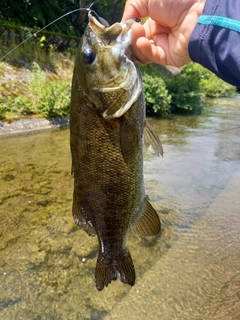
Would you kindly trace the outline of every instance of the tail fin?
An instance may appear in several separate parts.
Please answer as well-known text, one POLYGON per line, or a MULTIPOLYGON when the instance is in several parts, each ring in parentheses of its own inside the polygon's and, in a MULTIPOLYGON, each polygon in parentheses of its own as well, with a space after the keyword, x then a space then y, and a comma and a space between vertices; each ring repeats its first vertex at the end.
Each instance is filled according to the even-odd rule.
POLYGON ((133 262, 129 250, 121 259, 117 260, 111 260, 104 258, 102 254, 99 251, 95 273, 95 277, 96 287, 99 291, 103 290, 105 286, 107 287, 109 283, 113 280, 117 280, 118 277, 122 282, 133 286, 135 282, 135 271, 133 262))

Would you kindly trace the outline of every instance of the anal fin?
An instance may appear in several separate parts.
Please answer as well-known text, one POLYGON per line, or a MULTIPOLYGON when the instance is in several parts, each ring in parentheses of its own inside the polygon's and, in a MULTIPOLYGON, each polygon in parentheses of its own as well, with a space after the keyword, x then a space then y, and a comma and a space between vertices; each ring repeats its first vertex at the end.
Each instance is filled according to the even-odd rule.
POLYGON ((131 227, 134 234, 144 237, 154 236, 158 234, 160 234, 159 233, 161 229, 161 223, 158 215, 154 208, 152 206, 147 197, 145 199, 145 210, 142 216, 133 223, 131 227))
POLYGON ((150 147, 152 147, 153 151, 159 156, 159 155, 163 156, 163 150, 162 145, 158 137, 154 131, 154 130, 146 120, 144 128, 144 144, 147 149, 150 147))
POLYGON ((86 232, 87 234, 91 236, 95 236, 96 234, 96 232, 94 228, 88 220, 89 219, 86 219, 87 214, 84 209, 85 208, 81 208, 77 203, 75 193, 73 196, 73 201, 72 212, 73 218, 78 227, 86 232))

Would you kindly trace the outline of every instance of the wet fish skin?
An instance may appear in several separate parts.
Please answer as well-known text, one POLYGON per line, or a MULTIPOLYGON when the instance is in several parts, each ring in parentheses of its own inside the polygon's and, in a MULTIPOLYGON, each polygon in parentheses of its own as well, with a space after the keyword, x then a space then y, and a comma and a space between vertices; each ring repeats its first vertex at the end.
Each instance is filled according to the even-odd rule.
POLYGON ((151 236, 160 233, 160 220, 145 194, 143 176, 143 133, 145 129, 148 145, 154 140, 153 146, 158 154, 162 152, 160 142, 153 132, 150 126, 146 124, 145 113, 145 103, 140 72, 126 54, 131 54, 129 42, 130 42, 128 31, 131 23, 107 27, 102 26, 89 14, 89 24, 81 40, 75 63, 72 85, 70 119, 70 136, 74 182, 73 205, 73 217, 78 226, 90 235, 97 235, 100 246, 95 273, 96 289, 101 290, 113 280, 119 279, 123 282, 133 286, 135 282, 135 271, 131 256, 127 246, 127 236, 130 228, 137 234, 141 236, 151 236))

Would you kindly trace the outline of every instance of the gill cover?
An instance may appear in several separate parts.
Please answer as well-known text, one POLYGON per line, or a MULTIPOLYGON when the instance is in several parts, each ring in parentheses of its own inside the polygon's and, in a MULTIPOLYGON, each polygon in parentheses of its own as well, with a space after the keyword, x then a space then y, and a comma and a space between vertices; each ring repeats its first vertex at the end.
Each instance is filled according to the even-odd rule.
POLYGON ((116 23, 111 26, 107 26, 102 24, 94 17, 89 12, 89 22, 83 42, 83 59, 86 69, 86 84, 91 83, 90 88, 87 93, 88 97, 100 112, 104 118, 119 118, 127 111, 138 98, 142 91, 142 87, 141 76, 137 68, 131 60, 132 50, 130 45, 131 37, 131 25, 137 21, 133 19, 120 23, 116 23))

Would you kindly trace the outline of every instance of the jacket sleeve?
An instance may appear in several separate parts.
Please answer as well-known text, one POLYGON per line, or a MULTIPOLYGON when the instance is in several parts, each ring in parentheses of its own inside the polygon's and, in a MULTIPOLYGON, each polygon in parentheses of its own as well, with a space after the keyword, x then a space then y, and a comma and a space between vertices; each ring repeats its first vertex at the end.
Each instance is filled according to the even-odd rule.
POLYGON ((240 86, 240 0, 207 0, 202 15, 199 17, 198 22, 191 36, 189 44, 189 54, 191 59, 208 69, 227 82, 239 88, 240 86))

